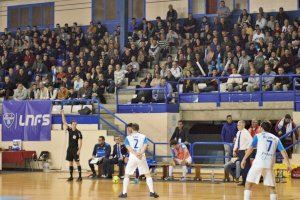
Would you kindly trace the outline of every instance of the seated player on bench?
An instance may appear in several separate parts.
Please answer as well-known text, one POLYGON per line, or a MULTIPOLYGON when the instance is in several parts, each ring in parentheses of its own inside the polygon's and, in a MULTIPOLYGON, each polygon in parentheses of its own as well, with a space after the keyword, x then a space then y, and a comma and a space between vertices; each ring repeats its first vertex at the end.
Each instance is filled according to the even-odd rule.
POLYGON ((165 180, 172 180, 173 178, 173 169, 175 165, 181 165, 182 167, 182 176, 181 181, 186 181, 187 167, 189 165, 192 163, 192 159, 190 155, 189 151, 187 147, 184 143, 177 143, 179 142, 175 140, 171 140, 170 142, 170 146, 172 150, 172 154, 173 160, 172 164, 169 167, 169 177, 165 180))
MULTIPOLYGON (((92 157, 88 162, 92 172, 92 174, 88 176, 91 178, 95 178, 96 176, 96 172, 94 167, 95 163, 97 165, 99 165, 103 163, 103 175, 105 176, 107 173, 108 166, 110 166, 109 163, 109 159, 111 152, 111 146, 107 143, 105 141, 105 137, 103 136, 99 136, 98 141, 98 142, 94 147, 92 157)), ((99 175, 101 175, 100 173, 99 175)))

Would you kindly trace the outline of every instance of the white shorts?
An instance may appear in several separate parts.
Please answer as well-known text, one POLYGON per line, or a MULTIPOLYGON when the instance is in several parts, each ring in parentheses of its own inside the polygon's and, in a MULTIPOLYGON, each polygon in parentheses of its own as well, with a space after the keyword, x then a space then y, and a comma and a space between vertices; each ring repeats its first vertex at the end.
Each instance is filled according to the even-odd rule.
MULTIPOLYGON (((190 157, 188 157, 185 161, 186 164, 191 164, 192 162, 192 158, 190 157)), ((175 163, 176 164, 181 165, 181 164, 183 160, 181 160, 176 158, 174 159, 175 163)))
POLYGON ((137 167, 140 175, 146 174, 148 174, 150 173, 148 165, 146 159, 145 155, 141 160, 139 159, 135 156, 129 156, 128 162, 126 166, 125 173, 127 175, 133 175, 137 167))
POLYGON ((265 186, 269 186, 274 187, 275 185, 275 175, 273 170, 271 169, 263 168, 259 168, 251 167, 251 168, 248 173, 246 181, 252 183, 254 183, 259 184, 259 183, 261 176, 263 176, 264 184, 265 186))

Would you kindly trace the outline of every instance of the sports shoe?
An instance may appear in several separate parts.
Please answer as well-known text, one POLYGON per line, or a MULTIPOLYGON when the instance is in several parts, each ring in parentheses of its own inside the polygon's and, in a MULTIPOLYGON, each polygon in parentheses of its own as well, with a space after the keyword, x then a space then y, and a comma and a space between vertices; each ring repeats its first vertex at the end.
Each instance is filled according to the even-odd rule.
POLYGON ((73 177, 70 177, 66 180, 69 182, 73 181, 73 177))
POLYGON ((79 182, 83 181, 82 180, 82 177, 78 177, 76 181, 79 182))
POLYGON ((127 198, 127 193, 123 194, 122 192, 119 196, 119 198, 127 198))
POLYGON ((174 177, 170 176, 165 178, 164 179, 164 180, 169 181, 173 181, 174 179, 174 177))
POLYGON ((160 196, 158 194, 154 192, 152 194, 150 191, 150 197, 157 198, 160 196))
POLYGON ((106 175, 102 175, 101 178, 106 178, 107 176, 106 175))
POLYGON ((92 173, 94 174, 91 174, 87 177, 93 179, 97 177, 96 173, 92 173))
POLYGON ((186 177, 182 177, 181 176, 180 181, 184 182, 187 181, 186 177))

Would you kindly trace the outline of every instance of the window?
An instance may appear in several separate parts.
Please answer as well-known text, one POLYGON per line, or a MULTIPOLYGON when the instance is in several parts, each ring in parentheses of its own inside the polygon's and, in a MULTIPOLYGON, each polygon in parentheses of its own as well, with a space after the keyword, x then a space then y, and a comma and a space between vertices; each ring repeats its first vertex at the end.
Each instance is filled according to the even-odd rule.
POLYGON ((129 18, 143 18, 144 16, 144 10, 145 4, 145 0, 129 0, 128 7, 129 5, 129 18))
POLYGON ((218 5, 218 1, 216 0, 206 0, 206 13, 209 14, 216 14, 217 12, 218 5))
POLYGON ((205 1, 207 0, 193 0, 192 3, 192 13, 195 14, 205 14, 205 1))
POLYGON ((94 21, 109 20, 115 20, 118 18, 117 5, 117 0, 93 0, 93 17, 94 21))
POLYGON ((53 26, 54 24, 54 3, 43 3, 41 4, 34 4, 15 6, 9 6, 8 9, 8 19, 7 17, 8 23, 8 28, 11 29, 15 29, 19 27, 33 26, 37 26, 41 27, 46 26, 53 26))

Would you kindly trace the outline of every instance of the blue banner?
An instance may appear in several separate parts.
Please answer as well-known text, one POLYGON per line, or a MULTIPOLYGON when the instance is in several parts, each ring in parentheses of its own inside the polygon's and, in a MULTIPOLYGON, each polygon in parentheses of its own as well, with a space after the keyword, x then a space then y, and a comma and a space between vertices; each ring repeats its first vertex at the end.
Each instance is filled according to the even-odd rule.
POLYGON ((52 106, 51 101, 44 100, 42 101, 29 100, 27 101, 4 101, 3 104, 2 127, 2 141, 11 141, 15 139, 20 139, 23 141, 47 141, 51 140, 51 110, 52 106))

